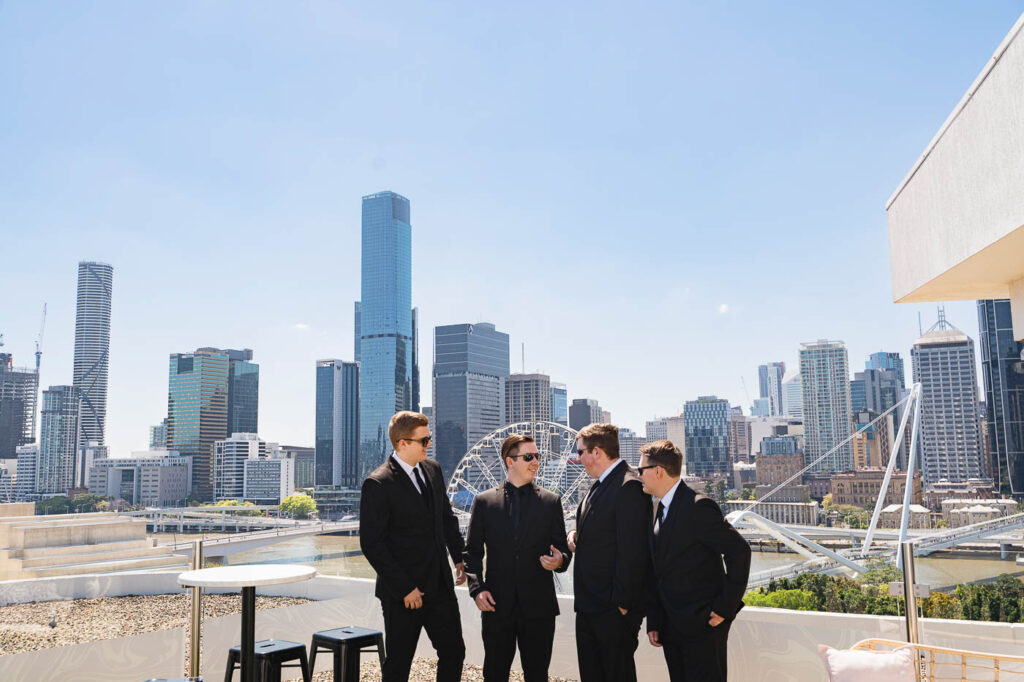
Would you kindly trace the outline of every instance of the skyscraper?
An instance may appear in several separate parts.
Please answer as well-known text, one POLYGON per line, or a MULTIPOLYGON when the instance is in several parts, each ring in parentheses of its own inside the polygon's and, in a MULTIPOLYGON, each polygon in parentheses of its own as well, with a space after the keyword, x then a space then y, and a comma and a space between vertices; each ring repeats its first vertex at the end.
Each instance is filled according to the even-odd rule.
POLYGON ((387 433, 390 419, 396 411, 414 408, 413 374, 413 317, 411 299, 411 228, 409 199, 390 191, 384 191, 362 197, 361 298, 356 308, 359 334, 356 345, 357 358, 360 363, 360 476, 367 473, 384 461, 391 448, 387 433))
POLYGON ((869 410, 878 413, 882 413, 897 403, 901 399, 902 389, 896 371, 868 368, 861 372, 854 373, 854 379, 850 381, 851 406, 853 411, 869 410))
MULTIPOLYGON (((239 350, 231 349, 220 350, 229 356, 228 421, 227 435, 235 433, 258 433, 259 365, 252 362, 254 352, 250 349, 239 350)), ((220 349, 211 348, 202 350, 219 351, 220 349)))
POLYGON ((113 266, 103 263, 82 261, 78 266, 77 299, 74 349, 73 384, 82 403, 80 421, 79 444, 95 441, 101 445, 105 443, 106 408, 108 383, 112 283, 113 266))
POLYGON ((985 420, 988 437, 996 464, 993 476, 1003 494, 1024 495, 1024 343, 1014 340, 1010 303, 1009 299, 992 300, 978 300, 979 335, 986 410, 985 420))
POLYGON ((542 374, 512 374, 506 379, 505 404, 505 420, 507 424, 529 421, 551 421, 551 402, 550 376, 542 374))
POLYGON ((729 453, 729 422, 730 408, 729 401, 712 396, 700 396, 696 401, 686 401, 683 412, 686 446, 685 468, 688 475, 703 477, 718 475, 727 475, 732 471, 729 453))
POLYGON ((803 403, 802 384, 800 374, 796 373, 791 377, 783 382, 783 397, 784 413, 786 417, 798 419, 803 419, 803 403))
POLYGON ((509 335, 499 331, 490 323, 440 325, 434 329, 433 412, 436 446, 436 458, 446 475, 451 475, 461 458, 479 439, 505 424, 506 400, 505 382, 509 375, 509 335))
POLYGON ((231 437, 215 441, 214 446, 214 501, 235 500, 241 502, 245 497, 245 460, 267 457, 267 444, 254 433, 234 433, 231 437))
POLYGON ((0 460, 17 458, 17 447, 35 442, 35 427, 36 403, 38 392, 38 372, 34 369, 13 367, 12 354, 0 353, 0 460))
POLYGON ((761 416, 781 416, 783 412, 783 390, 782 385, 785 372, 785 362, 770 362, 758 367, 760 398, 768 400, 769 413, 761 416))
POLYGON ((421 404, 420 395, 419 345, 419 309, 414 307, 411 312, 412 340, 412 360, 411 383, 412 396, 411 399, 411 410, 419 412, 421 404))
POLYGON ((579 398, 573 400, 569 408, 569 425, 573 430, 578 431, 584 427, 592 423, 599 423, 602 419, 602 410, 597 400, 585 398, 579 398))
POLYGON ((964 333, 948 324, 940 310, 939 322, 914 343, 911 354, 914 381, 920 383, 922 388, 919 437, 921 464, 925 485, 944 479, 953 482, 963 482, 970 478, 981 478, 983 469, 980 424, 977 405, 979 400, 973 341, 964 333))
POLYGON ((568 426, 568 407, 567 388, 565 383, 551 382, 551 420, 556 423, 566 426, 568 426))
POLYGON ((75 460, 79 435, 79 418, 80 398, 77 388, 70 386, 52 386, 43 392, 39 449, 36 476, 36 492, 66 494, 73 484, 75 460))
POLYGON ((799 353, 800 373, 802 385, 802 404, 805 433, 805 462, 809 464, 828 452, 836 448, 831 454, 812 468, 811 472, 824 472, 847 471, 853 467, 852 450, 849 442, 838 446, 852 434, 852 412, 849 388, 849 370, 847 349, 842 341, 819 340, 815 342, 801 344, 799 353))
POLYGON ((868 359, 865 365, 866 369, 889 370, 894 372, 900 392, 906 387, 904 368, 904 362, 898 352, 888 352, 880 351, 869 355, 868 359))
POLYGON ((192 459, 192 494, 199 501, 212 501, 214 492, 213 443, 228 437, 229 356, 227 352, 211 349, 199 349, 193 353, 171 353, 169 360, 169 375, 167 441, 168 448, 192 459))
POLYGON ((318 486, 334 486, 357 487, 361 483, 359 461, 359 397, 360 363, 331 359, 316 361, 315 447, 314 483, 318 486))

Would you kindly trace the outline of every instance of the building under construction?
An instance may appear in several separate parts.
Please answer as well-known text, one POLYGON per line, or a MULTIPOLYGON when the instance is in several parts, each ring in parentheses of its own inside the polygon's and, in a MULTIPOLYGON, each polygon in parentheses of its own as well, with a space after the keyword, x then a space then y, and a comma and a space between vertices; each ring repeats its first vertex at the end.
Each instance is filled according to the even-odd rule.
POLYGON ((14 460, 17 456, 16 450, 18 446, 35 442, 35 426, 36 404, 38 393, 38 369, 13 367, 13 356, 9 353, 0 353, 0 460, 14 460))

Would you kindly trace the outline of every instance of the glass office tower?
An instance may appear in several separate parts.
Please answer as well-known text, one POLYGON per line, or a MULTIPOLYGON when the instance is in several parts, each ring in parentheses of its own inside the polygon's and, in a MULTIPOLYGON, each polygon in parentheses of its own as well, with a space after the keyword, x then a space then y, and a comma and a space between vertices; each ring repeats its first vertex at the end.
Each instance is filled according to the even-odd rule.
POLYGON ((229 359, 229 382, 228 405, 229 422, 226 436, 236 433, 258 433, 259 364, 252 362, 254 352, 250 349, 239 350, 225 349, 229 359))
POLYGON ((315 445, 314 483, 318 486, 335 486, 358 487, 361 483, 359 461, 359 392, 360 368, 359 363, 331 359, 316 361, 315 445))
POLYGON ((731 472, 732 464, 729 454, 729 428, 730 406, 728 400, 720 399, 715 396, 700 396, 697 400, 685 402, 683 414, 685 434, 685 471, 690 476, 707 477, 717 475, 727 475, 731 472))
POLYGON ((112 266, 104 263, 92 262, 80 262, 78 266, 77 299, 75 330, 73 373, 73 384, 82 403, 81 409, 79 441, 83 444, 93 441, 104 445, 109 363, 112 281, 112 266))
POLYGON ((986 410, 985 421, 996 465, 992 473, 1003 494, 1024 495, 1024 343, 1014 340, 1009 299, 989 300, 978 300, 979 334, 986 410))
POLYGON ((77 388, 70 386, 52 386, 42 393, 42 408, 40 416, 40 437, 35 492, 48 493, 67 494, 74 481, 74 464, 80 425, 79 420, 80 396, 77 388))
POLYGON ((411 300, 411 229, 409 200, 393 192, 384 191, 362 197, 361 298, 357 307, 359 335, 357 345, 360 368, 360 477, 364 476, 383 462, 392 449, 387 434, 390 419, 396 411, 414 409, 413 372, 413 318, 411 300))
POLYGON ((434 337, 433 403, 436 446, 436 458, 446 476, 450 476, 463 455, 481 438, 504 424, 505 402, 505 382, 509 374, 509 336, 496 330, 492 323, 442 325, 435 328, 434 337))
POLYGON ((567 388, 564 383, 552 382, 550 387, 551 395, 550 401, 551 407, 551 420, 556 423, 566 426, 568 426, 568 409, 567 388))
POLYGON ((213 501, 213 442, 228 438, 229 353, 215 349, 199 349, 193 353, 170 354, 167 431, 167 448, 192 458, 192 494, 195 499, 205 502, 213 501))

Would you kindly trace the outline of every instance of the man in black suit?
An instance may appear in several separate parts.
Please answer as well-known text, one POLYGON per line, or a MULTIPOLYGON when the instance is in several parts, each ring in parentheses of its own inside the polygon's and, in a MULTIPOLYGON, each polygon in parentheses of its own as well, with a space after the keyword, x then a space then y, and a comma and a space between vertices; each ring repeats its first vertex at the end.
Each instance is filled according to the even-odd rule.
POLYGON ((649 561, 647 534, 649 530, 651 502, 635 472, 619 457, 618 428, 610 424, 596 423, 584 427, 577 436, 577 452, 588 475, 595 480, 577 511, 576 528, 569 535, 569 549, 575 553, 574 581, 577 652, 581 682, 636 682, 636 672, 634 659, 646 596, 645 585, 649 561))
POLYGON ((724 518, 716 501, 696 493, 681 481, 682 454, 672 442, 664 440, 642 446, 639 470, 645 492, 660 498, 647 532, 652 560, 647 622, 649 640, 652 645, 663 649, 671 680, 675 682, 725 682, 727 678, 727 638, 731 623, 742 606, 750 568, 750 547, 743 537, 724 518))
POLYGON ((483 672, 485 682, 507 682, 517 645, 526 682, 546 682, 551 655, 556 617, 559 611, 552 572, 567 570, 571 557, 566 542, 564 518, 559 495, 532 484, 540 464, 538 450, 532 436, 512 435, 503 441, 501 453, 508 477, 503 485, 478 494, 474 500, 467 539, 466 566, 470 593, 482 614, 482 635, 485 653, 483 672), (485 552, 488 570, 483 570, 485 552))
POLYGON ((457 602, 447 555, 451 556, 457 572, 455 584, 465 583, 463 563, 464 544, 447 496, 445 482, 439 465, 426 457, 430 436, 428 417, 418 413, 405 411, 392 416, 389 427, 389 436, 395 452, 363 482, 360 510, 360 547, 377 574, 375 594, 381 602, 385 626, 386 654, 382 675, 384 682, 407 682, 421 629, 425 629, 438 655, 437 681, 456 682, 460 680, 465 651, 457 602))

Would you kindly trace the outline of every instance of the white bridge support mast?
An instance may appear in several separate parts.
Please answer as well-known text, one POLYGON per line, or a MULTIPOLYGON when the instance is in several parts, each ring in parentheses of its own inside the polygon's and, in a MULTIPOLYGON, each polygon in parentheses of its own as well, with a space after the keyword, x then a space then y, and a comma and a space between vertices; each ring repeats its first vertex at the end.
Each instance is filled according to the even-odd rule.
POLYGON ((868 569, 846 557, 810 540, 791 529, 776 523, 752 511, 744 510, 730 513, 726 518, 728 522, 735 526, 741 522, 747 522, 789 547, 794 551, 809 559, 819 558, 811 550, 834 560, 846 567, 858 573, 864 573, 868 569))
POLYGON ((876 502, 874 511, 861 550, 861 558, 866 557, 870 551, 880 514, 885 505, 886 494, 896 465, 899 447, 903 441, 904 435, 911 413, 912 405, 914 413, 912 436, 911 451, 908 456, 907 485, 905 495, 900 535, 901 542, 905 539, 909 508, 909 502, 912 498, 912 485, 915 459, 916 441, 918 430, 921 384, 916 383, 907 398, 897 435, 894 440, 889 460, 876 502))

